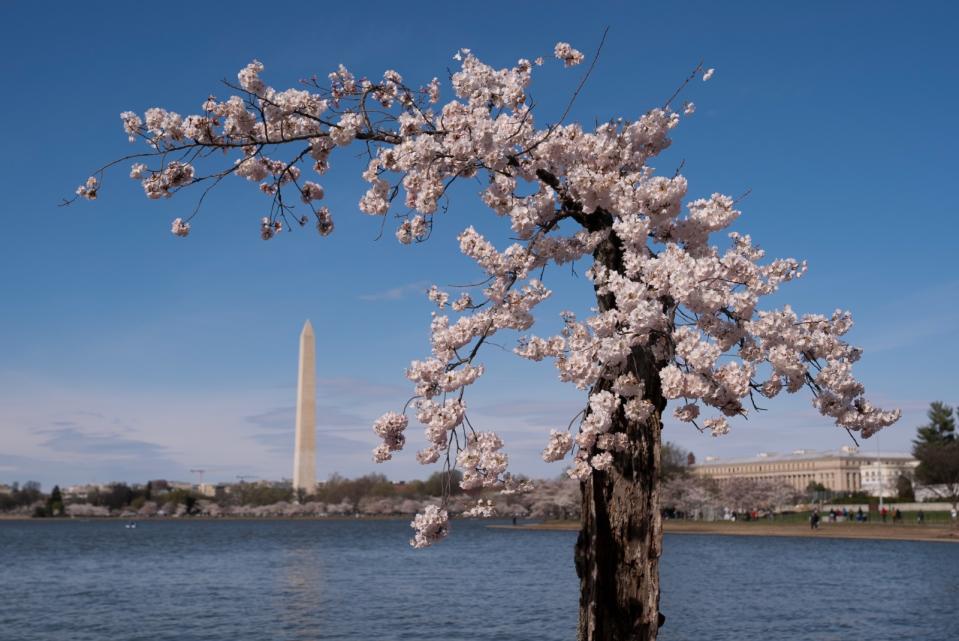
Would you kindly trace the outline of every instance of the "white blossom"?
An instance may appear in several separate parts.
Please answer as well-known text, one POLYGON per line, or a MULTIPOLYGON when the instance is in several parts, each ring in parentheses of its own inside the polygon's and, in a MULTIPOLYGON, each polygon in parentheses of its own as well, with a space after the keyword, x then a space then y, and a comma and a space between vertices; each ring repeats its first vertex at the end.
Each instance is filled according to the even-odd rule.
POLYGON ((97 193, 99 186, 99 180, 95 177, 89 177, 84 184, 77 188, 75 193, 79 196, 88 200, 95 200, 97 197, 97 193))
POLYGON ((584 57, 582 53, 571 47, 570 43, 560 42, 555 45, 554 52, 554 56, 564 62, 564 66, 568 67, 577 65, 581 63, 584 57))
POLYGON ((609 451, 594 455, 590 460, 590 464, 594 469, 602 471, 608 470, 613 465, 613 458, 609 451))
POLYGON ((447 511, 435 505, 427 505, 422 512, 416 515, 411 523, 411 527, 416 531, 410 543, 413 548, 424 548, 440 541, 449 534, 449 521, 447 511))
POLYGON ((724 418, 713 418, 704 420, 704 426, 711 431, 712 436, 716 437, 726 435, 729 431, 729 426, 727 420, 724 418))
POLYGON ((480 498, 475 506, 463 512, 462 516, 469 518, 492 518, 496 516, 496 510, 491 500, 484 501, 480 498))
POLYGON ((562 460, 572 447, 573 441, 573 437, 567 432, 560 432, 555 430, 551 430, 548 444, 542 454, 543 461, 550 462, 562 460))

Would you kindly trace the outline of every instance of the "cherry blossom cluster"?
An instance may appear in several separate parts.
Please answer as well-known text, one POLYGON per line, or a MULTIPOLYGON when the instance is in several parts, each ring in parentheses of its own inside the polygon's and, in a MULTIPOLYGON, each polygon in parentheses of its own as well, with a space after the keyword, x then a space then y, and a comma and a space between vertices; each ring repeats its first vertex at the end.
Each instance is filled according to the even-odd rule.
POLYGON ((553 462, 563 460, 572 448, 573 444, 573 437, 567 432, 556 431, 558 430, 551 430, 549 440, 547 446, 544 450, 542 456, 543 460, 547 462, 553 462))
POLYGON ((95 200, 97 197, 97 193, 99 186, 99 180, 95 177, 90 176, 85 183, 77 188, 75 193, 80 197, 90 200, 95 200))
POLYGON ((571 47, 570 43, 560 42, 555 45, 554 50, 555 57, 563 61, 565 66, 574 66, 582 62, 584 56, 581 52, 571 47))
POLYGON ((492 500, 487 499, 486 501, 479 499, 476 505, 463 512, 461 516, 468 518, 492 518, 497 515, 495 507, 492 500))
POLYGON ((535 487, 533 483, 527 479, 515 477, 508 472, 502 474, 502 481, 501 485, 497 486, 500 494, 505 495, 525 494, 534 491, 535 487))
POLYGON ((415 404, 417 409, 416 416, 418 421, 425 426, 425 433, 428 447, 418 452, 417 459, 423 464, 428 464, 437 461, 442 453, 448 450, 453 439, 453 431, 463 423, 466 409, 465 403, 459 399, 448 399, 441 403, 426 399, 422 399, 415 404))
POLYGON ((171 230, 174 235, 181 237, 185 237, 189 234, 191 226, 190 223, 186 222, 181 218, 177 218, 173 221, 171 230))
POLYGON ((415 532, 414 536, 409 543, 415 548, 422 548, 427 547, 445 538, 450 532, 448 512, 436 505, 427 505, 423 511, 415 516, 411 524, 415 532))
POLYGON ((481 488, 496 488, 502 485, 501 475, 505 473, 508 466, 508 457, 506 453, 501 451, 504 445, 499 436, 492 432, 481 432, 468 435, 466 445, 457 456, 457 464, 463 472, 463 477, 460 483, 461 488, 465 490, 473 490, 481 488))
POLYGON ((405 415, 392 412, 388 412, 375 421, 373 425, 374 431, 384 442, 373 450, 373 458, 377 463, 392 459, 392 452, 401 450, 405 442, 404 431, 408 425, 408 420, 405 415))
MULTIPOLYGON (((515 241, 499 248, 470 225, 458 236, 460 251, 477 265, 483 283, 454 295, 434 286, 427 296, 437 307, 430 324, 430 355, 412 362, 406 374, 417 394, 408 408, 425 428, 426 446, 415 455, 425 465, 445 458, 463 469, 462 488, 519 491, 523 484, 510 477, 502 439, 493 432, 476 432, 469 422, 464 392, 485 373, 480 348, 502 331, 518 335, 516 354, 535 361, 552 359, 560 379, 590 393, 578 424, 550 434, 542 457, 549 462, 571 459, 568 475, 578 479, 614 471, 632 446, 625 426, 661 420, 663 399, 674 402, 673 417, 717 436, 729 432, 731 418, 747 416, 760 399, 809 388, 816 408, 840 426, 868 437, 900 416, 869 404, 851 369, 862 353, 842 340, 852 324, 848 313, 798 316, 791 308, 761 309, 761 300, 805 272, 805 264, 792 259, 769 260, 750 237, 729 230, 740 215, 736 199, 720 193, 691 199, 686 179, 678 173, 657 174, 650 162, 671 144, 672 132, 696 107, 688 101, 676 112, 669 103, 632 119, 613 119, 588 130, 578 123, 537 124, 528 94, 534 68, 544 63, 542 56, 497 70, 465 48, 453 55, 460 67, 450 78, 451 98, 441 102, 442 84, 436 77, 417 89, 393 69, 373 81, 340 66, 322 82, 314 77, 298 88, 276 90, 263 81, 264 65, 255 60, 241 70, 229 98, 207 97, 199 114, 185 116, 160 108, 120 114, 126 136, 149 146, 129 172, 150 198, 164 198, 202 182, 212 186, 232 174, 253 182, 267 201, 258 231, 265 240, 308 220, 311 213, 322 236, 334 231, 322 184, 303 177, 308 170, 322 177, 337 150, 361 147, 366 155, 362 177, 368 186, 358 201, 358 210, 375 217, 395 216, 395 238, 406 246, 427 240, 441 215, 449 186, 462 178, 481 183, 479 197, 493 213, 508 220, 515 241), (542 280, 547 268, 585 260, 599 305, 587 319, 565 312, 560 332, 552 336, 531 335, 537 306, 552 295, 542 280), (233 158, 224 168, 202 169, 223 155, 233 158), (654 365, 641 370, 638 359, 654 365)), ((406 412, 385 414, 373 427, 383 442, 373 453, 376 461, 386 461, 405 444, 406 412)), ((434 506, 416 518, 414 545, 421 548, 448 532, 446 512, 434 506)), ((551 52, 567 68, 582 63, 584 55, 562 41, 551 52)), ((79 198, 96 199, 103 171, 76 190, 79 198)), ((191 233, 191 213, 174 220, 171 233, 181 237, 191 233)), ((711 68, 697 74, 704 82, 715 75, 711 68)))

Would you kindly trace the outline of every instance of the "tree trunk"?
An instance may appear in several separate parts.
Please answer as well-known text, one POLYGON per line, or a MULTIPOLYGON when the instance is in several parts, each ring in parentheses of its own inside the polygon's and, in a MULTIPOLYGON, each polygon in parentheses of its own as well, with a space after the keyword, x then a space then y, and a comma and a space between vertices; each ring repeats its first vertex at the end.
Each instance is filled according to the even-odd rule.
POLYGON ((661 551, 662 531, 658 479, 661 425, 658 413, 644 423, 615 426, 630 436, 630 450, 618 455, 614 466, 605 472, 596 471, 582 485, 582 507, 581 528, 576 547, 576 565, 581 587, 579 623, 579 640, 584 641, 643 641, 656 639, 659 623, 659 582, 658 563, 661 551))
MULTIPOLYGON (((663 356, 657 359, 650 347, 635 348, 629 364, 630 370, 645 383, 645 397, 657 410, 643 423, 628 422, 621 409, 612 427, 612 432, 625 432, 630 439, 627 451, 614 454, 614 465, 607 471, 594 471, 590 478, 581 484, 582 498, 581 528, 576 547, 576 566, 581 588, 578 637, 582 641, 650 641, 655 639, 660 625, 658 561, 661 553, 662 531, 658 480, 660 464, 661 416, 667 402, 662 395, 658 373, 663 364, 663 356)), ((612 233, 609 240, 596 249, 594 256, 597 262, 622 272, 621 250, 619 240, 612 233)), ((610 309, 616 302, 608 295, 597 295, 600 311, 610 309)), ((609 389, 613 381, 601 379, 592 391, 609 389)))

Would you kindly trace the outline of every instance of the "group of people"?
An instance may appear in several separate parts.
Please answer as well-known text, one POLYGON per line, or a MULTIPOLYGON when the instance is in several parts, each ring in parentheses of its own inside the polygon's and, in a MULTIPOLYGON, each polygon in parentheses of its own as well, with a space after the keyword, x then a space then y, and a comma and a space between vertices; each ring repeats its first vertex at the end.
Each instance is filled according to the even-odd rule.
MULTIPOLYGON (((902 514, 898 507, 892 512, 892 517, 893 523, 898 523, 902 521, 902 514)), ((887 522, 890 511, 885 505, 880 510, 880 516, 883 523, 887 522)), ((922 514, 921 510, 919 514, 922 514)))
MULTIPOLYGON (((836 509, 830 509, 828 513, 828 518, 830 522, 837 522, 841 516, 843 521, 847 521, 853 519, 858 522, 864 522, 868 521, 868 516, 860 507, 855 514, 851 512, 844 506, 842 510, 836 509)), ((815 509, 810 519, 812 529, 817 529, 821 519, 818 509, 815 509)))
MULTIPOLYGON (((830 509, 828 513, 829 522, 837 522, 841 516, 844 521, 853 519, 857 522, 868 522, 869 516, 860 506, 854 514, 844 507, 841 510, 837 509, 830 509)), ((818 509, 815 509, 810 517, 810 524, 812 529, 818 529, 821 517, 818 509)), ((901 523, 903 520, 903 515, 900 509, 896 507, 891 512, 893 524, 901 523)), ((885 523, 889 517, 890 511, 888 507, 884 506, 879 510, 881 520, 885 523)), ((916 520, 919 525, 925 523, 925 513, 921 508, 916 515, 916 520)), ((957 517, 956 511, 954 508, 951 513, 951 517, 955 521, 957 517)))

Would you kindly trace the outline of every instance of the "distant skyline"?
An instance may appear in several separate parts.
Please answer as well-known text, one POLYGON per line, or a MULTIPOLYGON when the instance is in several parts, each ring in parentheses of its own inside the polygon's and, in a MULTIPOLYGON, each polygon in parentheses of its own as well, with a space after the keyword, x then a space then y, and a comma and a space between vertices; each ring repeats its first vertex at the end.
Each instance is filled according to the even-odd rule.
MULTIPOLYGON (((683 164, 693 198, 719 191, 735 195, 751 190, 734 229, 751 235, 770 256, 807 259, 810 273, 775 296, 802 313, 850 309, 857 323, 848 338, 865 351, 857 370, 871 401, 903 409, 903 419, 878 437, 883 451, 906 452, 931 400, 959 405, 954 364, 959 358, 959 276, 956 271, 955 141, 959 139, 954 33, 959 11, 953 3, 802 3, 685 3, 682 7, 637 3, 554 3, 550 12, 532 3, 487 3, 462 19, 460 5, 426 2, 415 14, 376 2, 359 17, 349 6, 298 9, 296 18, 239 1, 229 10, 202 4, 158 35, 139 26, 158 24, 155 9, 116 3, 49 6, 10 2, 0 25, 1 65, 12 95, 2 105, 4 194, 0 294, 0 482, 39 480, 45 485, 193 477, 188 470, 203 467, 209 481, 289 477, 293 452, 298 335, 305 319, 313 321, 317 350, 318 478, 379 472, 393 479, 422 478, 440 468, 416 464, 412 454, 423 442, 420 426, 410 424, 407 449, 385 466, 372 463, 372 420, 387 410, 400 410, 413 390, 402 374, 410 361, 428 355, 429 286, 469 282, 475 274, 456 248, 455 236, 470 223, 505 243, 505 223, 486 211, 473 184, 459 185, 428 243, 404 248, 359 210, 361 162, 341 162, 322 178, 337 229, 323 239, 308 228, 263 243, 256 232, 265 201, 245 180, 226 181, 208 199, 187 240, 172 237, 169 221, 193 210, 193 194, 149 202, 122 166, 108 176, 98 202, 57 207, 96 166, 133 151, 121 129, 118 113, 161 105, 184 114, 195 112, 210 92, 228 95, 220 83, 256 57, 266 65, 264 80, 278 88, 344 64, 360 75, 378 76, 393 67, 415 86, 445 75, 456 49, 467 46, 496 67, 546 54, 562 39, 592 55, 606 25, 612 27, 596 69, 569 116, 587 125, 616 116, 634 117, 661 103, 701 59, 717 73, 709 83, 694 82, 686 96, 698 110, 675 131, 673 147, 654 164, 664 174, 683 164), (258 27, 248 34, 254 8, 258 27)), ((472 423, 504 434, 515 472, 553 478, 564 468, 539 459, 549 428, 563 429, 584 403, 584 393, 558 382, 551 365, 530 363, 494 348, 484 358, 488 373, 467 396, 472 423)), ((731 434, 718 440, 668 419, 663 436, 702 457, 835 448, 851 443, 848 435, 814 412, 807 393, 768 402, 769 410, 732 423, 731 434)), ((556 294, 539 311, 539 334, 556 327, 561 309, 584 310, 591 304, 589 282, 555 269, 544 280, 556 294)), ((535 72, 531 91, 540 124, 555 121, 582 75, 545 67, 535 72)), ((861 443, 864 451, 876 451, 876 438, 861 443)))

